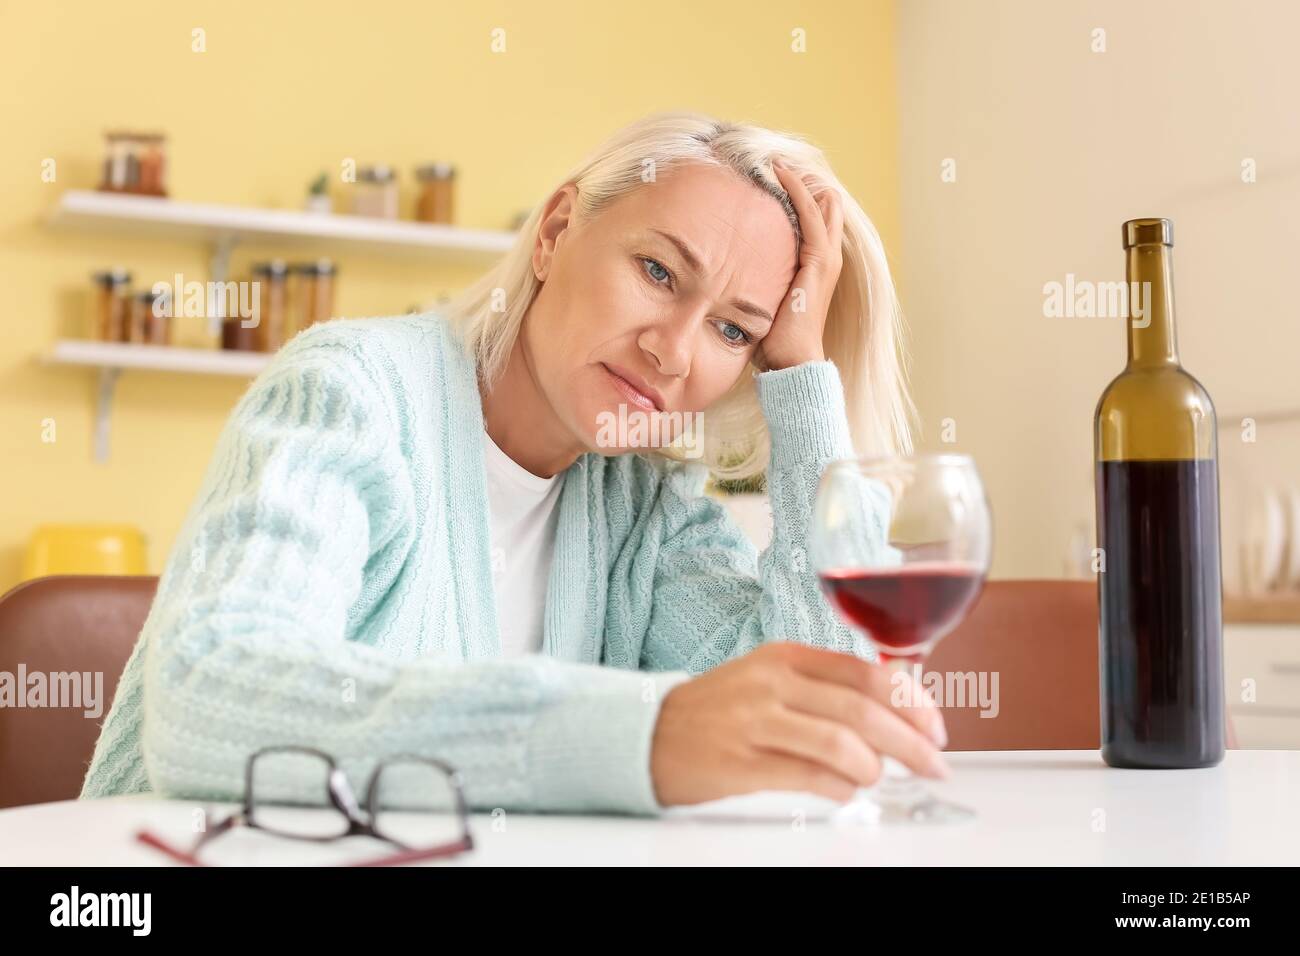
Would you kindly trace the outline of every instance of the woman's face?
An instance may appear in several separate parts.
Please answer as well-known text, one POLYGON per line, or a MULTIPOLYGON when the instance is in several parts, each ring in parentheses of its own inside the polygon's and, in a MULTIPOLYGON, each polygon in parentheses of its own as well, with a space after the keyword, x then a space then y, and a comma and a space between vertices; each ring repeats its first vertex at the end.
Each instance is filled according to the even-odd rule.
POLYGON ((784 299, 797 269, 794 231, 779 202, 728 169, 694 164, 677 168, 617 199, 590 221, 575 220, 575 186, 567 185, 548 201, 532 261, 543 284, 526 317, 521 334, 522 353, 538 388, 558 420, 583 447, 608 454, 670 441, 684 416, 660 414, 702 412, 727 392, 744 372, 784 299), (664 439, 649 443, 634 430, 604 428, 620 413, 628 420, 658 418, 664 439))

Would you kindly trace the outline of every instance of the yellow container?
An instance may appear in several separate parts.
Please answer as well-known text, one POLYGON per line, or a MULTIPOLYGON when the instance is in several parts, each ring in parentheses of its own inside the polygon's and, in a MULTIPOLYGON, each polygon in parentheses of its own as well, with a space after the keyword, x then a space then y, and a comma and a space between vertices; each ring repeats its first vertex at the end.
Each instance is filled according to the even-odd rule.
POLYGON ((144 534, 134 526, 117 524, 51 524, 38 527, 30 539, 24 556, 21 580, 59 574, 143 575, 147 573, 146 542, 144 534))

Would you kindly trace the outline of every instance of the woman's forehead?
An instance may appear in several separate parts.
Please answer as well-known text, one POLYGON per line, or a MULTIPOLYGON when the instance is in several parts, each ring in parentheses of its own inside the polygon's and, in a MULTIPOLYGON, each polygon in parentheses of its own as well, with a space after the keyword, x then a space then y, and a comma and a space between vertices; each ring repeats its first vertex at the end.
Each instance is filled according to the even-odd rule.
POLYGON ((773 197, 729 169, 695 164, 676 169, 628 195, 630 202, 617 204, 622 226, 634 224, 639 230, 668 242, 672 236, 695 252, 707 272, 741 264, 743 260, 754 260, 753 265, 767 273, 793 271, 796 253, 794 232, 782 206, 773 197))

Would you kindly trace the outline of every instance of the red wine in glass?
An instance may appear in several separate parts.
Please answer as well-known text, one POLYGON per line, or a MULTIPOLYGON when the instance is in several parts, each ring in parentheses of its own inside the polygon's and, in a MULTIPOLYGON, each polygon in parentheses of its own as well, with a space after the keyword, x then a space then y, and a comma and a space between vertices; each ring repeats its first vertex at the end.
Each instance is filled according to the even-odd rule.
MULTIPOLYGON (((976 465, 969 456, 944 453, 840 460, 827 465, 819 485, 810 536, 810 555, 828 602, 846 624, 866 637, 893 685, 901 687, 909 671, 916 675, 933 646, 958 625, 977 599, 989 567, 992 542, 991 512, 976 465)), ((880 778, 855 803, 874 804, 882 821, 905 823, 946 823, 972 819, 975 811, 939 798, 923 785, 889 752, 882 754, 880 778)), ((911 706, 896 702, 891 688, 890 706, 911 706)))
POLYGON ((984 574, 981 569, 954 563, 927 562, 888 567, 864 568, 830 568, 819 573, 823 588, 843 616, 868 634, 875 643, 883 663, 891 659, 920 661, 935 641, 960 622, 982 589, 984 574))

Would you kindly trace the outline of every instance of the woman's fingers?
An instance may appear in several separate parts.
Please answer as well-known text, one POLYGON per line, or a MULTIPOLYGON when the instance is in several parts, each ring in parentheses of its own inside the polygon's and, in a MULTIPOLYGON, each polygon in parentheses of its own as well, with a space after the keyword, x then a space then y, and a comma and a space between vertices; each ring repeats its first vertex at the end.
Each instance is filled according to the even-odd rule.
POLYGON ((776 752, 761 753, 758 761, 749 774, 745 788, 739 792, 752 792, 762 790, 801 791, 813 793, 844 804, 853 798, 858 788, 858 784, 819 763, 776 752))
POLYGON ((818 196, 814 197, 802 177, 785 167, 777 165, 775 169, 799 215, 806 247, 810 255, 825 258, 839 264, 842 260, 843 220, 843 203, 839 192, 833 188, 825 188, 818 196))
POLYGON ((785 167, 776 165, 774 169, 779 179, 789 195, 799 217, 805 253, 823 257, 828 247, 827 226, 819 206, 799 174, 785 167))
POLYGON ((783 645, 787 660, 797 672, 813 679, 850 688, 879 702, 892 706, 899 717, 941 746, 946 745, 946 732, 941 714, 932 696, 909 673, 893 674, 886 668, 866 661, 849 654, 789 642, 783 645), (897 698, 904 706, 893 705, 897 698))
POLYGON ((814 716, 779 705, 773 707, 754 729, 751 743, 764 750, 774 751, 815 763, 858 786, 868 787, 875 783, 881 770, 879 758, 859 734, 844 724, 814 716))
POLYGON ((843 224, 844 220, 842 199, 837 191, 832 189, 828 189, 821 195, 825 202, 825 211, 827 227, 829 253, 842 263, 843 224))
POLYGON ((852 729, 877 753, 894 757, 919 774, 939 778, 947 776, 947 767, 933 741, 904 718, 902 710, 876 700, 852 688, 794 675, 785 698, 789 707, 852 729))

